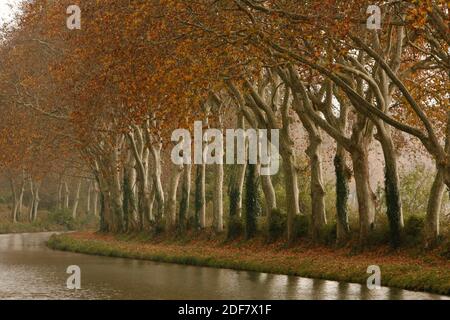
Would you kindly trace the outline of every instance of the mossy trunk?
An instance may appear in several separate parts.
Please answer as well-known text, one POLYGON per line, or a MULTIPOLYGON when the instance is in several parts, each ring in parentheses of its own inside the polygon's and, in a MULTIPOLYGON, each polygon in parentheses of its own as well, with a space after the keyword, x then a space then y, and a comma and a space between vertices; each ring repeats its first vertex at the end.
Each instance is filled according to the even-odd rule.
POLYGON ((240 195, 239 193, 240 193, 239 189, 236 184, 236 170, 233 170, 230 177, 229 182, 228 190, 229 202, 229 218, 231 219, 236 216, 238 216, 238 207, 239 207, 238 203, 240 195))
POLYGON ((107 203, 108 199, 107 198, 103 192, 100 192, 100 228, 100 232, 105 232, 103 233, 109 232, 109 225, 107 217, 109 208, 109 204, 107 203))
POLYGON ((337 239, 337 243, 340 244, 344 242, 348 239, 350 231, 348 216, 349 183, 350 174, 345 162, 345 150, 340 146, 338 146, 334 160, 335 173, 336 177, 336 209, 337 239))
POLYGON ((259 211, 258 194, 257 169, 257 166, 253 164, 249 164, 247 170, 245 185, 246 189, 244 222, 244 227, 245 235, 246 239, 250 239, 255 235, 256 231, 256 219, 259 211))
POLYGON ((400 245, 401 232, 403 228, 404 224, 402 205, 401 197, 399 191, 400 181, 398 172, 396 152, 389 129, 384 128, 383 125, 378 127, 378 132, 377 137, 381 144, 384 156, 385 164, 385 189, 387 214, 390 230, 390 240, 391 246, 395 248, 400 245))
POLYGON ((135 199, 130 178, 129 168, 126 168, 124 173, 123 180, 123 202, 124 230, 125 232, 130 231, 130 229, 133 224, 133 214, 136 210, 135 205, 135 199))
POLYGON ((202 219, 203 208, 205 207, 203 193, 202 184, 203 170, 202 165, 196 165, 195 168, 195 182, 194 205, 194 210, 193 227, 196 229, 202 227, 201 221, 202 219))
POLYGON ((181 192, 181 196, 179 212, 178 223, 178 228, 180 232, 184 233, 187 228, 189 216, 189 204, 191 185, 191 168, 192 168, 190 164, 185 164, 183 170, 183 176, 181 192))

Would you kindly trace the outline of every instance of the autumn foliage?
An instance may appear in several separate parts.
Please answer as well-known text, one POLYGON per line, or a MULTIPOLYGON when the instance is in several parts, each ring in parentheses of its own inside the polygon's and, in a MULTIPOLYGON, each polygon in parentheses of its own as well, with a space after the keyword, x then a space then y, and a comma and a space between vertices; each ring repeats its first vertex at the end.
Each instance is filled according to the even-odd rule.
MULTIPOLYGON (((67 9, 74 1, 24 0, 15 25, 3 28, 0 52, 0 169, 16 176, 24 172, 38 180, 48 172, 60 171, 62 160, 83 161, 81 168, 98 187, 101 195, 101 227, 103 231, 170 230, 180 222, 180 211, 187 212, 187 226, 205 228, 210 220, 219 233, 227 222, 223 185, 229 173, 222 164, 174 166, 170 161, 171 133, 178 128, 191 128, 195 120, 202 120, 205 127, 224 129, 228 127, 280 129, 282 139, 280 149, 283 166, 284 204, 278 202, 272 177, 259 177, 266 217, 269 222, 271 212, 281 207, 285 210, 287 239, 290 243, 295 238, 298 216, 310 216, 309 235, 317 241, 325 227, 335 220, 338 243, 348 241, 355 232, 361 245, 365 245, 376 227, 376 202, 385 201, 392 246, 400 246, 404 224, 397 154, 422 150, 435 164, 435 178, 430 195, 424 230, 426 245, 433 245, 439 240, 441 208, 445 193, 450 186, 449 31, 448 3, 444 1, 384 1, 212 0, 190 1, 166 0, 136 1, 122 0, 80 1, 81 30, 69 30, 66 25, 67 9), (309 167, 311 212, 304 212, 299 203, 299 160, 303 155, 294 147, 293 134, 294 123, 301 123, 308 143, 306 155, 309 167), (323 172, 324 136, 332 138, 336 176, 338 217, 331 217, 326 207, 323 172), (370 183, 369 148, 380 143, 385 166, 384 199, 377 199, 370 183), (358 206, 358 230, 350 230, 347 204, 349 185, 353 180, 358 206), (381 27, 377 31, 367 27, 368 7, 376 5, 381 11, 381 27), (207 187, 212 189, 213 213, 211 219, 205 216, 207 187), (195 192, 191 192, 192 169, 196 174, 195 192), (190 198, 195 196, 196 212, 188 206, 190 198), (178 197, 187 200, 179 211, 178 197)), ((242 214, 246 166, 231 167, 237 213, 242 214)))

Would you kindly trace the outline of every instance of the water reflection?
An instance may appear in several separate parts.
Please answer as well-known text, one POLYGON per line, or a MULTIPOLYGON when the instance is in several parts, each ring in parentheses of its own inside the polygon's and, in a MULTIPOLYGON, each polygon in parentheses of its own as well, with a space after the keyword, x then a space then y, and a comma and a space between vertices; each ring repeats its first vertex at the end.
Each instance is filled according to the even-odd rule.
POLYGON ((36 234, 0 235, 0 299, 236 299, 408 299, 448 299, 442 296, 387 288, 371 291, 361 285, 309 279, 289 276, 222 269, 208 268, 134 260, 90 256, 49 250, 45 245, 50 233, 36 234), (68 290, 65 286, 67 278, 66 270, 69 265, 80 265, 82 273, 82 289, 77 291, 68 290))

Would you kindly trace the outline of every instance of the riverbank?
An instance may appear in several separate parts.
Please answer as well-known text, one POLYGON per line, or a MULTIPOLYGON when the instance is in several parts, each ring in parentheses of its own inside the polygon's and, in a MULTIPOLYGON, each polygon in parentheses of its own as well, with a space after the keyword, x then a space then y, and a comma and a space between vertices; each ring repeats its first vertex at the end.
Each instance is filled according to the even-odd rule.
POLYGON ((58 225, 50 225, 46 224, 44 225, 40 223, 0 223, 0 234, 8 234, 29 233, 52 232, 69 231, 65 227, 58 225))
POLYGON ((4 205, 0 205, 0 234, 28 233, 51 232, 60 232, 76 230, 96 230, 98 226, 97 218, 92 215, 81 214, 75 220, 72 216, 72 214, 68 209, 55 210, 51 211, 43 210, 38 212, 38 216, 36 220, 32 222, 28 221, 26 215, 22 216, 20 220, 14 223, 11 220, 9 210, 11 209, 4 205))
POLYGON ((240 241, 226 242, 208 238, 176 239, 154 238, 150 240, 144 237, 125 235, 112 236, 89 232, 78 232, 76 233, 52 236, 48 242, 48 246, 53 249, 95 255, 138 259, 192 265, 234 269, 288 275, 365 284, 368 278, 367 269, 370 265, 379 265, 382 273, 381 280, 383 286, 448 295, 450 295, 450 261, 433 252, 424 254, 410 251, 406 252, 401 251, 393 252, 385 247, 358 254, 352 254, 348 247, 339 249, 307 245, 299 245, 287 249, 281 242, 268 245, 257 239, 247 242, 240 241))

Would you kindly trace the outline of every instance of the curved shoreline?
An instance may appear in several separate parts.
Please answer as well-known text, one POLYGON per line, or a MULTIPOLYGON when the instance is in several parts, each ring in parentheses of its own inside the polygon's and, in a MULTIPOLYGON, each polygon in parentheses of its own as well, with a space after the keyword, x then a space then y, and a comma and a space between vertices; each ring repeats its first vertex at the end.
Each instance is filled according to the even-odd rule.
POLYGON ((14 225, 12 224, 7 226, 5 225, 0 225, 0 235, 17 234, 33 233, 54 232, 67 232, 69 231, 65 228, 60 226, 40 227, 29 226, 26 224, 14 225))
POLYGON ((366 268, 370 265, 379 265, 382 273, 381 280, 381 286, 446 295, 450 295, 450 261, 433 256, 413 257, 399 252, 387 253, 380 250, 356 255, 350 255, 348 250, 341 249, 334 251, 321 247, 296 247, 287 249, 275 244, 264 248, 257 243, 230 243, 216 242, 212 244, 203 240, 178 241, 163 239, 149 242, 137 237, 102 235, 90 232, 53 235, 46 245, 52 249, 94 255, 136 259, 190 265, 288 275, 326 280, 365 284, 369 275, 366 268))

